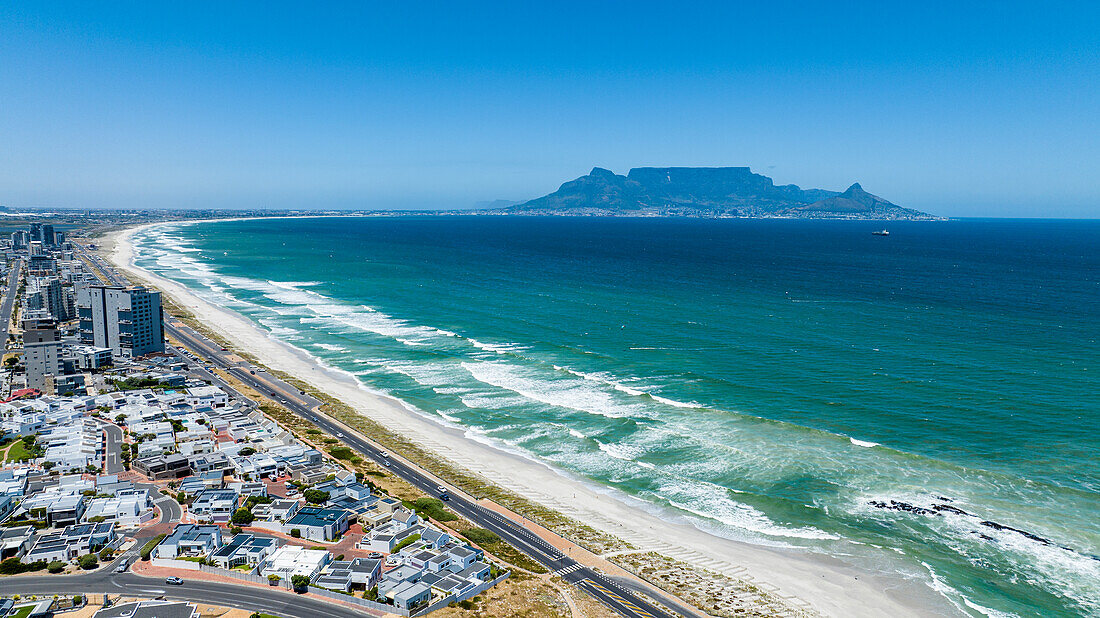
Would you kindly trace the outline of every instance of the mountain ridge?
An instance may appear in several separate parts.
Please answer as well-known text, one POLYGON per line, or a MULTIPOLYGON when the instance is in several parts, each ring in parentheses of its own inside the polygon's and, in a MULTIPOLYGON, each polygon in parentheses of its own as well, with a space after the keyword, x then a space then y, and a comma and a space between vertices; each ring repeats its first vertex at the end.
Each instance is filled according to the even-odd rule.
POLYGON ((578 216, 667 216, 777 218, 831 218, 905 220, 932 220, 940 217, 912 209, 905 208, 865 191, 857 181, 842 192, 822 189, 803 189, 797 185, 775 185, 771 178, 751 171, 750 167, 642 167, 630 169, 625 176, 601 167, 594 167, 589 174, 564 183, 553 193, 494 211, 499 214, 578 216))

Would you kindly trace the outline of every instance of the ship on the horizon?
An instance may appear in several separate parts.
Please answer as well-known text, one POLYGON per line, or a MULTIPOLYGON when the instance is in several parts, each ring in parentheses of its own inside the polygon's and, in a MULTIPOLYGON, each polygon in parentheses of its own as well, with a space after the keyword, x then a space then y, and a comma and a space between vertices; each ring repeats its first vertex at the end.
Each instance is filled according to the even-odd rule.
POLYGON ((873 235, 880 236, 889 236, 890 232, 885 229, 881 229, 883 230, 877 230, 872 232, 873 235))

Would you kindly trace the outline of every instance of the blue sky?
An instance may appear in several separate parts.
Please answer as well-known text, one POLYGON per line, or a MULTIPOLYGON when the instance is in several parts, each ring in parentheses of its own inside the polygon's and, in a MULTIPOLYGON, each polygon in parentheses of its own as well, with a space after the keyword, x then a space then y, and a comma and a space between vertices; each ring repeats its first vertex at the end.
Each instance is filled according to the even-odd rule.
POLYGON ((640 165, 747 165, 778 182, 842 190, 852 182, 902 205, 954 216, 1100 216, 1100 9, 1094 4, 994 3, 966 8, 953 3, 644 3, 369 4, 189 3, 50 3, 0 7, 0 203, 10 206, 452 208, 483 200, 535 198, 599 165, 621 173, 640 165))

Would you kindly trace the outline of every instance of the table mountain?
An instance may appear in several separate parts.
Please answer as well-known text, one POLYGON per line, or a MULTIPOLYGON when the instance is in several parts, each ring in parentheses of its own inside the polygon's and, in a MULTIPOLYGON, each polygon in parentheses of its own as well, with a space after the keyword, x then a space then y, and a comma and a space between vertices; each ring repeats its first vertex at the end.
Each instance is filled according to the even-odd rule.
POLYGON ((770 177, 754 173, 747 167, 693 168, 688 167, 634 168, 624 177, 597 166, 587 175, 565 183, 554 193, 496 211, 500 214, 593 216, 669 216, 887 219, 936 219, 933 215, 901 207, 867 192, 857 183, 842 192, 819 189, 803 189, 796 185, 775 185, 770 177))

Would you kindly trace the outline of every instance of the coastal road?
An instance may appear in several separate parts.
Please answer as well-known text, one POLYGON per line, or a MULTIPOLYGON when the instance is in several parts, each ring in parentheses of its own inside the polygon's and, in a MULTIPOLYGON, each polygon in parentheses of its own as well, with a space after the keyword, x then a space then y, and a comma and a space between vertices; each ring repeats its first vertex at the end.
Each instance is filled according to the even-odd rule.
MULTIPOLYGON (((170 318, 165 318, 165 332, 196 354, 249 387, 276 400, 293 413, 311 422, 329 434, 337 437, 360 454, 382 464, 392 473, 429 495, 439 495, 438 487, 448 485, 421 469, 395 457, 389 457, 386 451, 317 410, 322 403, 262 370, 255 373, 230 352, 189 327, 174 325, 170 318)), ((603 574, 574 560, 520 524, 465 497, 463 493, 450 488, 447 506, 476 525, 491 531, 547 568, 560 574, 564 580, 579 587, 620 614, 629 618, 672 618, 670 614, 635 591, 630 590, 603 574)), ((104 260, 98 256, 86 254, 110 280, 112 284, 125 285, 125 280, 104 260)), ((218 378, 219 385, 228 386, 218 378)))
POLYGON ((336 618, 362 618, 368 615, 345 606, 272 588, 196 580, 186 580, 182 586, 166 585, 163 579, 139 576, 129 572, 116 575, 113 563, 94 572, 76 575, 21 576, 3 578, 0 582, 0 594, 10 596, 15 594, 48 596, 97 593, 141 597, 164 597, 169 600, 216 604, 256 612, 268 613, 287 618, 315 618, 319 616, 328 616, 336 618))
POLYGON ((18 258, 10 271, 2 307, 0 310, 0 342, 6 342, 8 337, 8 332, 22 266, 22 260, 18 258))

